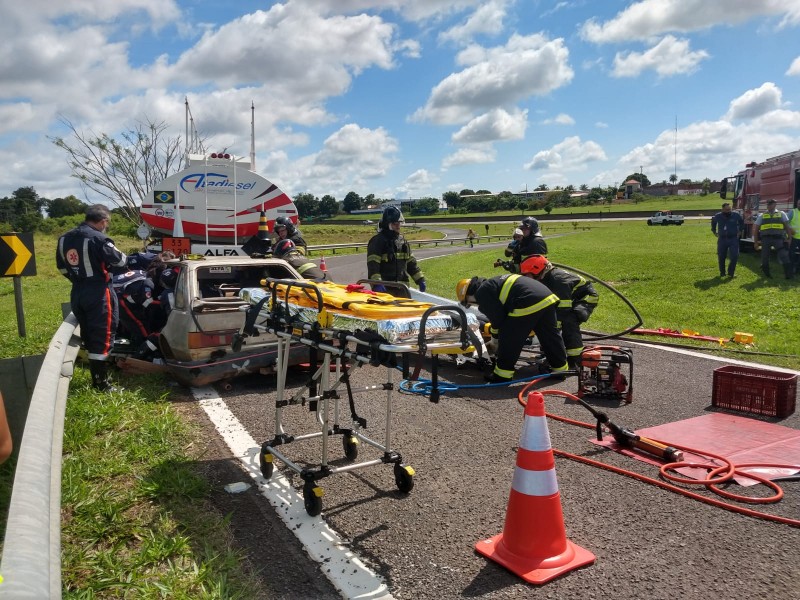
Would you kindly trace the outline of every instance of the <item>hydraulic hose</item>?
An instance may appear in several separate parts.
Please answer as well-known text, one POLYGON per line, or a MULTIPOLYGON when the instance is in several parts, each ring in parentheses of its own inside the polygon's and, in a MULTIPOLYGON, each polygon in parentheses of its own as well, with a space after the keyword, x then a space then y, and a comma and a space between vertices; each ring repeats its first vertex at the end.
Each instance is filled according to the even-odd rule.
MULTIPOLYGON (((760 504, 778 503, 783 497, 783 491, 778 484, 758 475, 741 470, 746 468, 767 467, 800 470, 800 465, 790 465, 751 463, 735 465, 727 458, 708 452, 670 443, 668 445, 700 457, 716 460, 723 464, 699 463, 685 461, 668 463, 660 467, 659 474, 664 479, 687 485, 701 485, 723 498, 741 503, 760 504), (732 480, 735 475, 750 478, 770 488, 774 493, 773 497, 757 498, 730 493, 719 486, 732 480), (706 479, 698 480, 675 475, 671 472, 684 467, 700 468, 708 471, 706 479)), ((699 494, 664 481, 578 455, 559 450, 553 449, 553 454, 629 477, 679 494, 713 506, 744 515, 800 528, 800 520, 778 516, 758 511, 699 494)), ((588 429, 595 429, 595 424, 587 423, 546 412, 548 418, 588 429)), ((544 395, 564 397, 576 401, 581 400, 570 393, 558 390, 538 390, 544 395)), ((523 406, 527 404, 526 394, 533 384, 532 382, 522 387, 517 397, 519 403, 523 406)), ((668 444, 661 440, 653 440, 661 444, 668 444)))

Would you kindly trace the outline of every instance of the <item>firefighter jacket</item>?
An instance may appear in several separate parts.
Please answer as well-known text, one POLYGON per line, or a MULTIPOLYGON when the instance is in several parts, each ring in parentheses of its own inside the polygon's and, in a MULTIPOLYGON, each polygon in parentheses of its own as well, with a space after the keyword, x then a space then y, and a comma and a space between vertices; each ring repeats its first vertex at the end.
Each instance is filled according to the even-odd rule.
POLYGON ((59 238, 56 256, 57 269, 74 284, 91 283, 111 283, 113 271, 127 270, 127 256, 115 247, 114 242, 103 233, 91 227, 88 223, 84 222, 76 228, 66 233, 59 238))
POLYGON ((559 298, 557 313, 559 321, 564 321, 569 313, 573 313, 579 323, 586 322, 598 303, 598 295, 591 282, 579 275, 559 268, 553 267, 539 280, 559 298))
POLYGON ((289 263, 303 278, 316 281, 325 281, 329 280, 327 273, 323 271, 313 262, 308 259, 297 250, 292 250, 281 258, 289 263))
POLYGON ((519 265, 528 258, 533 255, 541 255, 546 256, 548 251, 546 242, 540 234, 531 234, 530 236, 524 237, 516 244, 512 250, 512 261, 517 267, 515 272, 519 272, 519 265))
POLYGON ((424 281, 424 275, 411 252, 410 246, 404 237, 389 229, 383 229, 369 240, 367 251, 367 258, 368 278, 372 280, 395 281, 407 283, 410 277, 418 285, 424 281))
POLYGON ((547 307, 558 303, 558 297, 545 286, 539 282, 527 277, 516 274, 508 274, 490 278, 483 282, 474 294, 479 311, 485 315, 491 323, 491 332, 494 337, 498 334, 508 317, 520 317, 533 314, 547 307))
POLYGON ((307 251, 307 243, 301 235, 296 229, 293 234, 287 237, 295 244, 295 246, 298 252, 305 255, 307 251))

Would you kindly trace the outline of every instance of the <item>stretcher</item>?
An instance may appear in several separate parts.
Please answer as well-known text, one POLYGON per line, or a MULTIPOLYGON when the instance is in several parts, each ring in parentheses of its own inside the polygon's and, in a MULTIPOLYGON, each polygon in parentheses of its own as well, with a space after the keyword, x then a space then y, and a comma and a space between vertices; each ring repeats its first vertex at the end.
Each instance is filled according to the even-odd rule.
POLYGON ((392 446, 392 404, 396 372, 401 369, 404 378, 409 379, 412 358, 417 358, 417 373, 424 357, 430 356, 432 383, 431 401, 438 402, 438 359, 440 355, 480 352, 483 347, 477 318, 457 305, 435 305, 373 292, 363 287, 280 279, 265 279, 262 288, 245 288, 239 295, 250 303, 239 338, 265 333, 276 336, 278 343, 274 438, 262 443, 259 458, 260 471, 267 480, 273 475, 275 458, 303 479, 303 496, 306 512, 313 517, 321 513, 323 492, 317 482, 330 475, 383 464, 392 465, 397 488, 404 493, 411 492, 414 484, 414 470, 392 446), (386 391, 386 409, 382 442, 364 434, 367 423, 356 411, 354 394, 386 391), (305 386, 290 395, 285 388, 292 349, 298 345, 308 348, 313 373, 305 386), (293 436, 284 429, 282 411, 293 405, 307 406, 314 415, 319 430, 293 436), (317 466, 302 466, 290 459, 285 448, 289 443, 321 439, 321 459, 317 466), (383 367, 386 373, 386 382, 362 387, 351 386, 350 371, 364 366, 383 367), (341 436, 344 457, 351 463, 341 466, 330 466, 330 436, 341 436), (350 424, 340 424, 340 391, 344 387, 349 406, 350 424), (362 443, 379 451, 376 458, 356 462, 362 443))

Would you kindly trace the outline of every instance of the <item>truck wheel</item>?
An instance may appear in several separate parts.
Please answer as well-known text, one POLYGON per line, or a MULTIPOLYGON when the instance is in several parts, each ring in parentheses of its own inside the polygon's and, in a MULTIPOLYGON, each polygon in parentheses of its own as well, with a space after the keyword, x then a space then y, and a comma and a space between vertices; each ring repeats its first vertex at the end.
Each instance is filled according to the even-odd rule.
POLYGON ((662 226, 666 226, 669 225, 669 221, 665 220, 664 219, 661 223, 662 226))
POLYGON ((648 226, 652 226, 653 224, 652 220, 648 219, 647 224, 648 226))
POLYGON ((681 226, 683 223, 683 221, 680 221, 676 223, 676 225, 681 226))

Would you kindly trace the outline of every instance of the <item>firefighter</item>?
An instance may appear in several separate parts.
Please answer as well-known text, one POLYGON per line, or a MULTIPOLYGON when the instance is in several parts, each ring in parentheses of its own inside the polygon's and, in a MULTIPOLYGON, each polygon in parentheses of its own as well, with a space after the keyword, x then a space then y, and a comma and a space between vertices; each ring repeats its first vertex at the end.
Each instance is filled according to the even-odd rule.
POLYGON ((329 280, 327 273, 323 271, 313 262, 308 259, 298 251, 293 241, 289 239, 282 239, 273 247, 273 256, 289 263, 303 278, 319 282, 329 280))
POLYGON ((512 251, 512 261, 515 266, 515 272, 519 274, 519 267, 523 261, 532 255, 547 255, 548 251, 546 242, 541 234, 538 222, 534 217, 529 216, 522 219, 519 229, 522 231, 523 236, 515 246, 512 251))
POLYGON ((788 217, 781 211, 776 210, 776 202, 773 198, 767 201, 767 212, 760 214, 755 222, 754 237, 754 248, 761 251, 761 269, 766 277, 771 278, 769 261, 771 249, 775 248, 779 262, 783 266, 786 279, 792 279, 792 269, 786 244, 787 240, 792 239, 792 231, 789 225, 788 217))
POLYGON ((584 347, 580 328, 582 323, 587 322, 598 302, 598 295, 593 285, 580 275, 555 267, 544 256, 534 255, 523 262, 520 267, 522 274, 541 282, 559 298, 557 315, 567 355, 569 369, 577 369, 580 365, 580 361, 584 347))
POLYGON ((114 342, 114 338, 119 319, 117 298, 112 288, 112 271, 127 271, 127 257, 105 233, 110 222, 110 212, 106 206, 99 204, 87 207, 85 222, 59 237, 56 255, 57 269, 73 283, 70 298, 72 311, 79 323, 81 339, 88 355, 93 388, 102 391, 115 391, 108 379, 108 357, 114 342))
POLYGON ((517 274, 506 274, 488 279, 480 277, 459 280, 456 289, 458 300, 465 306, 477 304, 479 311, 489 319, 491 336, 498 341, 494 371, 486 377, 490 383, 509 382, 513 379, 516 363, 527 340, 533 330, 538 339, 549 369, 553 373, 568 371, 566 350, 557 326, 556 308, 558 304, 558 297, 539 281, 517 274))
POLYGON ((285 239, 290 239, 294 244, 297 251, 304 255, 307 253, 307 244, 299 231, 289 218, 280 215, 275 221, 274 228, 273 228, 278 238, 278 242, 285 239))
MULTIPOLYGON (((378 225, 378 233, 369 240, 367 251, 367 261, 368 279, 375 281, 393 281, 407 283, 412 279, 423 293, 426 289, 426 283, 424 275, 411 252, 410 246, 400 231, 404 219, 400 210, 395 206, 388 206, 384 211, 378 225)), ((384 286, 374 284, 373 289, 377 291, 386 291, 384 286)))

